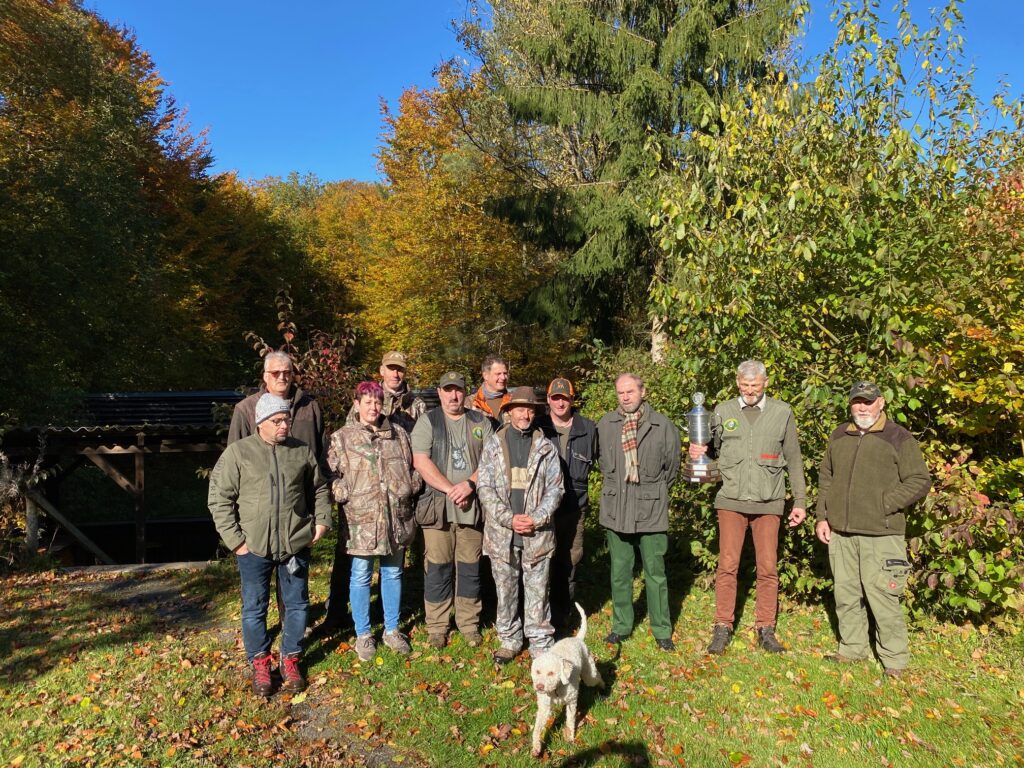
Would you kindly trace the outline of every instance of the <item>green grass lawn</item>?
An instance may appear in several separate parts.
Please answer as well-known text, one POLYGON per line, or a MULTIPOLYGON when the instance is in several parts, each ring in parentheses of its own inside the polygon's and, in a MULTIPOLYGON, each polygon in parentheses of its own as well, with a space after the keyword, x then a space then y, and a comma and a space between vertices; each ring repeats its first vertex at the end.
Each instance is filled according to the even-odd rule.
MULTIPOLYGON (((360 664, 344 635, 313 643, 307 650, 309 691, 292 699, 279 695, 266 704, 252 699, 240 641, 237 578, 231 562, 202 571, 129 578, 107 575, 67 576, 44 573, 4 579, 0 591, 0 766, 301 765, 532 765, 529 743, 535 709, 526 654, 502 670, 490 662, 496 638, 488 625, 483 648, 468 648, 457 634, 444 652, 430 651, 416 611, 421 594, 419 572, 407 571, 405 598, 415 654, 404 660, 382 647, 373 663, 360 664)), ((821 658, 835 646, 828 610, 783 603, 778 632, 790 650, 784 656, 771 656, 753 647, 753 592, 741 616, 742 628, 723 658, 704 656, 713 610, 713 595, 694 586, 679 563, 671 573, 677 652, 658 651, 643 622, 617 653, 600 641, 610 628, 606 562, 595 535, 578 598, 591 613, 589 640, 609 688, 584 692, 576 745, 563 741, 560 716, 547 732, 543 762, 550 765, 656 766, 1024 766, 1024 636, 997 635, 980 628, 929 623, 913 629, 911 673, 899 681, 885 679, 877 662, 837 667, 821 658)), ((329 570, 330 543, 318 548, 310 594, 319 616, 329 570)))

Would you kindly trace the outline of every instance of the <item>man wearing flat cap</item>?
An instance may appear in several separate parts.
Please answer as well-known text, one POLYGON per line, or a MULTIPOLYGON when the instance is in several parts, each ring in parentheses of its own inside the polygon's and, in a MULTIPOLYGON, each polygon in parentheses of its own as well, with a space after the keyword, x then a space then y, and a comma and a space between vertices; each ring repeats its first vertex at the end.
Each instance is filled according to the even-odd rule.
POLYGON ((551 621, 548 593, 551 559, 555 549, 554 516, 564 492, 557 448, 534 423, 536 411, 543 406, 531 387, 517 387, 501 407, 501 415, 508 414, 508 421, 486 443, 480 462, 478 490, 484 513, 484 536, 483 551, 490 559, 497 595, 496 631, 501 645, 494 655, 495 663, 504 664, 513 660, 523 648, 524 638, 529 641, 530 653, 535 657, 553 645, 554 628, 551 621), (523 593, 523 612, 519 611, 520 581, 523 593))
POLYGON ((819 472, 816 536, 828 546, 839 631, 839 649, 828 659, 838 662, 858 662, 870 657, 868 609, 874 618, 875 650, 887 676, 900 677, 909 663, 908 637, 900 599, 910 571, 905 542, 906 511, 928 493, 932 481, 917 442, 909 431, 887 419, 884 409, 886 401, 876 383, 860 380, 850 389, 849 400, 852 421, 837 428, 830 437, 819 472))
POLYGON ((216 528, 226 547, 235 554, 241 582, 242 602, 241 620, 243 641, 247 658, 252 667, 253 693, 264 698, 272 693, 271 637, 266 626, 271 574, 275 571, 285 609, 281 637, 281 673, 285 690, 298 691, 306 685, 299 665, 307 619, 310 548, 332 525, 327 480, 310 446, 290 436, 292 402, 266 392, 257 401, 254 412, 257 433, 229 444, 211 472, 208 503, 216 528))
POLYGON ((480 566, 483 522, 477 495, 477 470, 485 442, 492 434, 491 421, 483 414, 466 409, 466 381, 462 374, 450 370, 442 376, 437 389, 440 405, 419 418, 411 434, 414 467, 425 481, 426 488, 417 505, 416 518, 424 537, 424 597, 425 621, 430 646, 438 649, 446 646, 451 612, 454 606, 456 626, 468 645, 477 647, 481 641, 479 626, 481 610, 480 566))
POLYGON ((570 380, 560 377, 549 382, 547 393, 548 414, 538 417, 537 423, 558 448, 564 485, 564 494, 555 516, 555 530, 556 546, 551 569, 550 599, 552 619, 557 635, 569 634, 578 617, 574 607, 577 568, 583 557, 584 523, 589 504, 588 485, 590 472, 598 454, 597 428, 594 422, 578 413, 575 407, 575 388, 570 380))

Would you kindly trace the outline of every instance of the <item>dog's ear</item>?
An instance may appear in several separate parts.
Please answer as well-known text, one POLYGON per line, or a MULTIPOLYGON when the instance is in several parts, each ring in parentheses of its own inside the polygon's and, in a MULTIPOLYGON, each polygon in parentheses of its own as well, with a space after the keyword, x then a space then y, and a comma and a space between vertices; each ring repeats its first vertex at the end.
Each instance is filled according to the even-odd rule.
POLYGON ((575 669, 575 667, 571 661, 567 659, 562 659, 561 664, 561 670, 560 679, 563 684, 568 685, 571 683, 572 674, 575 669))

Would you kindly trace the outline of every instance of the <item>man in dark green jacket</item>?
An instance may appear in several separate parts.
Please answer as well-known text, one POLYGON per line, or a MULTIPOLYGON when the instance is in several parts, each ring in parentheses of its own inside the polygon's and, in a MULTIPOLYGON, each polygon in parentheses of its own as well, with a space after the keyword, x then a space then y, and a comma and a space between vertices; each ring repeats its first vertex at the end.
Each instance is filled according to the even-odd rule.
POLYGON ((271 638, 267 631, 266 621, 271 573, 276 572, 286 612, 283 622, 281 645, 281 669, 285 689, 300 690, 305 683, 298 665, 308 612, 308 570, 311 547, 331 526, 331 511, 327 481, 309 445, 290 437, 290 402, 268 393, 259 398, 255 410, 256 434, 229 444, 211 472, 208 505, 216 527, 226 547, 234 553, 240 574, 242 597, 242 633, 247 657, 253 668, 253 691, 262 698, 271 694, 271 638))
POLYGON ((669 490, 676 478, 680 464, 680 437, 678 429, 668 418, 653 410, 645 400, 646 392, 642 379, 631 373, 622 373, 614 383, 620 408, 603 416, 597 425, 602 483, 600 506, 600 522, 606 529, 611 565, 611 584, 613 608, 612 630, 605 641, 616 645, 631 633, 634 620, 632 600, 633 568, 636 548, 640 549, 645 577, 647 602, 652 634, 661 650, 674 650, 668 603, 668 590, 664 564, 667 544, 669 490))
POLYGON ((910 572, 905 543, 905 510, 927 495, 932 481, 918 444, 910 432, 885 418, 885 401, 877 384, 861 381, 853 385, 849 397, 852 421, 832 432, 820 469, 816 535, 829 549, 839 630, 839 650, 829 658, 837 662, 860 661, 870 656, 867 609, 874 616, 876 652, 889 677, 899 677, 910 661, 907 634, 900 598, 910 572))

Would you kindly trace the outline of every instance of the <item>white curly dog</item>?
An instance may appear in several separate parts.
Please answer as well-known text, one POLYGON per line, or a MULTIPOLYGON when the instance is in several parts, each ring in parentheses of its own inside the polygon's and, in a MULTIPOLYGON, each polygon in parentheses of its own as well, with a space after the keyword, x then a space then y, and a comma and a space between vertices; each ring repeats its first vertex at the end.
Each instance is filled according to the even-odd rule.
POLYGON ((585 643, 587 628, 587 616, 577 602, 576 607, 581 617, 581 625, 577 636, 559 640, 548 651, 534 658, 531 668, 532 683, 537 693, 537 712, 532 739, 532 756, 539 757, 542 752, 542 732, 551 713, 553 704, 563 704, 565 708, 565 739, 571 743, 575 740, 577 705, 581 682, 589 686, 604 687, 604 682, 585 643))

